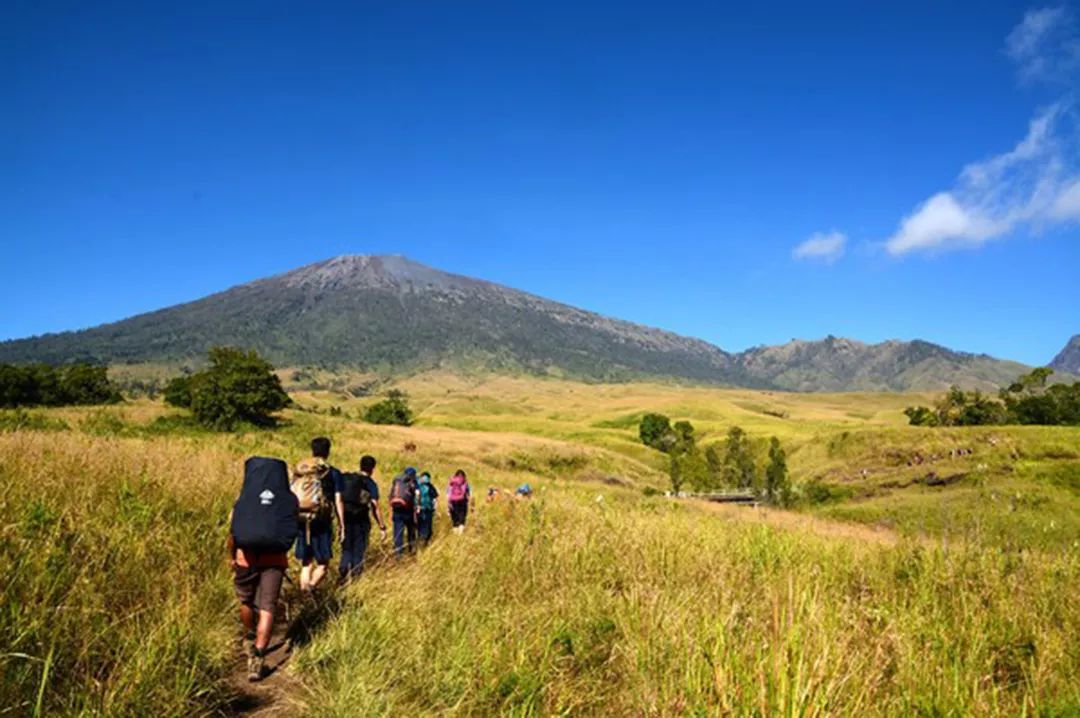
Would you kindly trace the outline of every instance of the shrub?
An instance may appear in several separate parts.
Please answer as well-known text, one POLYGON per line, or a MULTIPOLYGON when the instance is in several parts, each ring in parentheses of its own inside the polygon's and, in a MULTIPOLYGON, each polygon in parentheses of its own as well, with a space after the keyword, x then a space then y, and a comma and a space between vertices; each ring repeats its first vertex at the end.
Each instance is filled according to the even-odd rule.
POLYGON ((116 403, 122 399, 116 384, 108 379, 106 367, 80 363, 58 367, 42 364, 28 366, 0 365, 0 407, 84 405, 116 403))
POLYGON ((254 350, 249 351, 228 347, 214 347, 209 352, 210 366, 205 370, 189 376, 176 378, 169 382, 165 391, 166 402, 174 406, 189 408, 200 423, 210 428, 229 431, 242 422, 260 426, 273 423, 273 414, 291 403, 271 365, 254 350))
POLYGON ((657 413, 648 413, 642 417, 639 426, 639 437, 646 446, 665 452, 669 450, 675 439, 668 417, 657 413))
POLYGON ((390 424, 407 426, 411 425, 413 419, 412 412, 408 404, 407 394, 403 391, 395 389, 390 391, 385 399, 369 407, 364 413, 364 419, 370 423, 379 424, 390 424))

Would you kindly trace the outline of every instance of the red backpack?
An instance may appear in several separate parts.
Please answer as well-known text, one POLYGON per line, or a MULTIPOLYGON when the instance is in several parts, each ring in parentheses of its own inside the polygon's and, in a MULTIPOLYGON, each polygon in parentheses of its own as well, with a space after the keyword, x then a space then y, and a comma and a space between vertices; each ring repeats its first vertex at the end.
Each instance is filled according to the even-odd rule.
POLYGON ((409 509, 414 508, 415 495, 416 487, 414 482, 404 476, 398 476, 392 482, 390 496, 390 505, 394 507, 409 509))

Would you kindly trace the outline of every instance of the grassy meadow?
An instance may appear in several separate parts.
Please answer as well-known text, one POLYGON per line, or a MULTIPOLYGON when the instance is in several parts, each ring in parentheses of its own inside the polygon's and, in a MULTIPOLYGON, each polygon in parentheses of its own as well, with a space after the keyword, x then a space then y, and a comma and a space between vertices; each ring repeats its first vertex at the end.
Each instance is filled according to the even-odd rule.
POLYGON ((341 595, 337 609, 288 663, 290 691, 275 706, 279 714, 379 715, 411 711, 421 715, 787 715, 1080 715, 1080 484, 1080 429, 1026 427, 921 430, 906 426, 901 409, 926 397, 890 394, 791 394, 656 384, 593 385, 549 379, 428 374, 403 381, 418 417, 415 427, 375 427, 356 418, 373 397, 292 387, 296 406, 278 429, 219 434, 195 428, 175 411, 145 399, 114 407, 0 413, 0 555, 7 568, 0 590, 0 715, 232 715, 240 711, 235 684, 238 630, 223 545, 228 509, 239 487, 243 458, 255 453, 298 459, 313 434, 332 436, 334 463, 351 469, 362 452, 379 456, 381 486, 406 463, 430 468, 441 481, 459 466, 469 472, 475 491, 529 481, 538 491, 532 502, 479 504, 465 536, 451 536, 441 518, 435 543, 416 560, 395 565, 378 546, 373 569, 341 595), (637 420, 647 410, 694 422, 700 442, 718 441, 736 423, 762 444, 773 434, 782 439, 802 502, 794 512, 717 506, 644 495, 667 484, 664 457, 637 442, 637 420))

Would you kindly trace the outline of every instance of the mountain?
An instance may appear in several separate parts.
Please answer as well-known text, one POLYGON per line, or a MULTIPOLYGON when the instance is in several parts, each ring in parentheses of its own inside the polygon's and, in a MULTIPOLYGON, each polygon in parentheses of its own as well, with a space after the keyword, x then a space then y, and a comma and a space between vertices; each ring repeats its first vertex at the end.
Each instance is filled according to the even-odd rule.
POLYGON ((500 285, 436 270, 400 256, 342 256, 239 286, 190 302, 85 330, 0 342, 0 363, 89 361, 101 363, 198 362, 210 346, 225 344, 256 348, 278 366, 354 366, 388 372, 452 366, 562 374, 592 380, 619 380, 640 377, 672 377, 750 387, 802 390, 874 390, 939 389, 954 383, 989 388, 1011 381, 1028 367, 986 356, 957 352, 923 341, 891 341, 873 345, 831 337, 818 341, 799 341, 732 354, 701 340, 592 313, 500 285))
POLYGON ((1062 372, 1080 376, 1080 334, 1073 336, 1063 349, 1058 353, 1048 366, 1058 372, 1062 372))
POLYGON ((731 357, 713 345, 657 329, 608 318, 485 281, 442 272, 398 256, 343 256, 240 286, 194 301, 90 329, 0 343, 0 361, 86 361, 120 363, 199 360, 210 346, 221 344, 254 347, 278 365, 360 365, 368 368, 403 370, 456 362, 499 369, 556 370, 591 379, 616 379, 639 375, 679 376, 704 381, 738 381, 731 357))
POLYGON ((794 340, 779 346, 753 348, 736 356, 737 364, 745 374, 768 384, 798 391, 903 390, 939 390, 955 384, 969 388, 994 389, 1013 381, 1031 368, 1019 363, 955 351, 922 340, 906 341, 893 340, 871 344, 831 336, 819 341, 794 340))

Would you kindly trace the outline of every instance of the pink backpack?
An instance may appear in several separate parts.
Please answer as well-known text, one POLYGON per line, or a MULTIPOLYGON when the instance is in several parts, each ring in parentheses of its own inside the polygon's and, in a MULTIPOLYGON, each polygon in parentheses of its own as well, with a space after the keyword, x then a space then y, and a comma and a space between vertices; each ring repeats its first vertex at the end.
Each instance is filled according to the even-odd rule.
POLYGON ((448 500, 451 502, 458 502, 466 500, 468 496, 467 491, 468 485, 465 477, 458 475, 454 475, 450 480, 448 490, 448 500))

